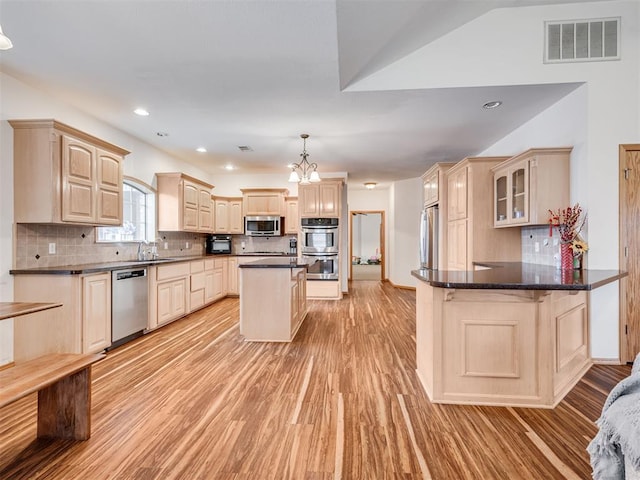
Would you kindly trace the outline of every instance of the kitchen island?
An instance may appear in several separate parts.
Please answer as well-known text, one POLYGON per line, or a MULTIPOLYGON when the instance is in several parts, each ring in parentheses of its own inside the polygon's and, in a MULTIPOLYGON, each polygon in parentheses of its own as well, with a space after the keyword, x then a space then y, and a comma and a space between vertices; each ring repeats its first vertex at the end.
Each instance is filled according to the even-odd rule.
POLYGON ((292 341, 307 314, 306 291, 306 274, 308 263, 296 258, 281 258, 273 257, 258 260, 240 265, 240 332, 247 341, 285 342, 292 341))
POLYGON ((411 274, 418 279, 416 305, 416 341, 417 373, 428 396, 434 403, 450 403, 511 406, 554 407, 590 368, 588 302, 588 291, 627 276, 625 272, 605 270, 562 271, 549 266, 509 262, 484 264, 475 271, 445 271, 415 270, 411 274))

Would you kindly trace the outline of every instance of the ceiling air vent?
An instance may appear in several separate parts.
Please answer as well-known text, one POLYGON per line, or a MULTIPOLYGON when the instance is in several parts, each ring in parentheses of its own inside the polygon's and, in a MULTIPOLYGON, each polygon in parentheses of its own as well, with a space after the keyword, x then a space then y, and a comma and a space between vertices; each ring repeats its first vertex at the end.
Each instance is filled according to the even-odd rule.
POLYGON ((620 18, 606 18, 585 20, 545 22, 545 63, 555 63, 614 60, 620 59, 620 18))
POLYGON ((238 149, 243 152, 246 152, 253 151, 253 150, 250 146, 242 145, 237 147, 239 148, 238 149))

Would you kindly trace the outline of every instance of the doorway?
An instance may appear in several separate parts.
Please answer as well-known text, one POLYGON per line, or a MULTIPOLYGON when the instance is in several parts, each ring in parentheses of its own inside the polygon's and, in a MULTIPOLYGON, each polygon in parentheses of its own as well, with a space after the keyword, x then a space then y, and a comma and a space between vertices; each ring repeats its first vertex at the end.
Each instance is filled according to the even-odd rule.
POLYGON ((367 280, 380 281, 385 280, 385 222, 384 211, 350 211, 350 218, 350 280, 355 281, 367 280))
POLYGON ((628 276, 620 281, 620 358, 622 362, 631 362, 640 350, 640 234, 640 198, 637 193, 640 189, 640 144, 620 145, 619 162, 619 237, 620 241, 619 250, 619 260, 620 270, 628 271, 628 276))

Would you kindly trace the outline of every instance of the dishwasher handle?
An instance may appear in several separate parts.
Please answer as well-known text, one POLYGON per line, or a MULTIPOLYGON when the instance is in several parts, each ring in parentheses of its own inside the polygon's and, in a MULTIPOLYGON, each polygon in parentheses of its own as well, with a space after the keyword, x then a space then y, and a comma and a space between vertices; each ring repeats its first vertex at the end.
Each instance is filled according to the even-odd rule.
POLYGON ((139 277, 143 277, 147 275, 147 270, 145 269, 139 269, 135 270, 130 270, 121 272, 117 272, 115 280, 123 280, 135 278, 139 277))

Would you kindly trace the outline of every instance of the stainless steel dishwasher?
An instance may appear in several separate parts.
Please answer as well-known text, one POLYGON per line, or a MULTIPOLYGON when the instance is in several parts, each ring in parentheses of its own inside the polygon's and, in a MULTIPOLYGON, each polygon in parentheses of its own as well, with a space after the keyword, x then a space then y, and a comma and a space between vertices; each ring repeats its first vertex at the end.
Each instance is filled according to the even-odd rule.
POLYGON ((134 268, 125 270, 113 270, 112 275, 112 344, 110 348, 114 348, 142 334, 148 323, 148 277, 146 268, 134 268))

